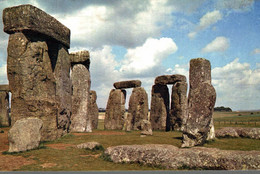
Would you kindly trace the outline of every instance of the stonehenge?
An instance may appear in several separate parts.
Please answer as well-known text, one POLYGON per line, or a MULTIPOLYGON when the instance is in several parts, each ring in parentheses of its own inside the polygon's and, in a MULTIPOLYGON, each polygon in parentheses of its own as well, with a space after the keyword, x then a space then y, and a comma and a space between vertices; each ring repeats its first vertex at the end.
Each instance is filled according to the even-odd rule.
POLYGON ((211 66, 209 61, 205 59, 200 58, 190 60, 190 66, 189 77, 190 87, 188 99, 188 115, 185 127, 183 133, 183 138, 182 147, 190 147, 198 145, 204 144, 206 140, 213 139, 215 136, 213 121, 213 117, 212 116, 216 99, 216 93, 214 88, 211 84, 211 66))
POLYGON ((141 130, 141 124, 142 120, 148 120, 148 97, 146 92, 142 86, 141 88, 141 81, 137 80, 130 80, 132 81, 127 81, 115 82, 113 87, 117 88, 111 90, 107 104, 104 123, 104 128, 107 129, 116 129, 121 130, 125 127, 126 132, 127 131, 136 130, 141 130), (131 97, 130 95, 128 112, 126 118, 125 117, 125 108, 126 92, 125 88, 133 88, 132 94, 131 97))
POLYGON ((12 125, 18 120, 23 118, 32 117, 40 118, 43 122, 43 127, 41 131, 41 141, 53 140, 67 133, 69 129, 71 110, 71 95, 70 66, 70 59, 68 51, 70 44, 70 30, 54 18, 41 10, 31 5, 21 5, 19 6, 4 9, 3 14, 4 31, 9 34, 7 66, 7 72, 10 90, 12 94, 12 104, 11 115, 12 125))
POLYGON ((9 85, 0 85, 0 126, 4 126, 6 127, 10 126, 11 122, 11 120, 9 114, 9 85))
POLYGON ((186 77, 182 75, 176 74, 174 75, 165 75, 159 76, 155 78, 155 83, 152 88, 151 96, 152 94, 151 103, 151 107, 150 118, 152 125, 153 130, 164 130, 168 131, 173 130, 182 130, 185 123, 186 117, 185 111, 186 113, 186 96, 187 88, 186 77), (167 85, 172 84, 171 107, 170 109, 169 105, 170 101, 169 100, 169 91, 167 85))
POLYGON ((98 122, 99 110, 96 102, 97 96, 96 91, 92 90, 90 90, 90 97, 89 112, 89 117, 91 118, 92 122, 92 127, 93 129, 97 129, 98 127, 98 122))

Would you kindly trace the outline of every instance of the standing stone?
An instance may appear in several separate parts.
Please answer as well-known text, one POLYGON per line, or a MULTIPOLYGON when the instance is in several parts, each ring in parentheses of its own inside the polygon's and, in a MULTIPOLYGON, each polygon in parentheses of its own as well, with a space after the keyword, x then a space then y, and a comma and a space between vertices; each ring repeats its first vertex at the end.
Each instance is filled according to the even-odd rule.
POLYGON ((161 130, 165 131, 166 129, 166 123, 167 119, 169 116, 169 93, 167 85, 164 85, 156 84, 152 86, 152 93, 150 113, 150 118, 153 131, 154 130, 161 130))
POLYGON ((141 135, 152 135, 153 134, 152 129, 151 122, 147 120, 142 120, 141 123, 141 128, 142 132, 141 130, 141 135))
POLYGON ((33 149, 38 147, 41 139, 41 131, 40 131, 43 125, 43 121, 41 119, 29 117, 16 121, 15 123, 9 131, 8 133, 9 147, 9 152, 17 152, 29 150, 33 149))
POLYGON ((70 43, 70 30, 55 19, 41 10, 31 5, 23 5, 4 9, 3 13, 4 31, 9 34, 7 66, 7 72, 10 90, 12 94, 12 106, 11 113, 12 125, 18 120, 23 118, 34 117, 40 118, 43 122, 43 127, 41 130, 41 137, 43 141, 53 140, 59 137, 68 131, 70 112, 70 105, 71 101, 69 97, 70 93, 70 82, 68 78, 69 72, 68 64, 69 60, 68 50, 70 43))
POLYGON ((142 120, 148 120, 148 97, 146 92, 144 88, 142 87, 136 87, 138 88, 134 88, 130 97, 129 104, 128 112, 132 115, 132 119, 131 123, 134 130, 141 130, 141 124, 142 120))
POLYGON ((187 96, 186 98, 187 92, 187 83, 185 82, 176 82, 172 87, 171 101, 170 120, 171 129, 174 130, 178 130, 183 131, 187 118, 187 111, 186 113, 187 107, 187 96))
POLYGON ((132 123, 133 117, 131 113, 127 113, 125 120, 125 131, 129 132, 129 131, 133 130, 133 124, 132 123))
POLYGON ((104 122, 104 127, 105 129, 118 130, 122 130, 124 126, 124 121, 125 105, 126 95, 126 91, 122 89, 112 89, 110 92, 109 98, 107 104, 104 122))
POLYGON ((9 86, 7 85, 0 85, 0 126, 5 126, 7 127, 11 125, 11 120, 9 114, 9 86))
POLYGON ((90 83, 91 85, 89 67, 90 62, 89 57, 89 52, 87 51, 80 51, 82 52, 73 53, 71 54, 72 70, 71 75, 73 91, 72 100, 72 110, 71 127, 71 131, 74 132, 92 132, 92 121, 90 117, 89 111, 90 99, 90 83))
POLYGON ((212 115, 216 99, 216 93, 214 88, 211 84, 211 68, 210 63, 207 59, 200 58, 196 59, 192 59, 190 62, 190 88, 188 100, 188 116, 185 129, 183 135, 183 142, 182 147, 189 147, 204 144, 206 140, 210 137, 214 137, 213 133, 214 135, 213 119, 212 115))
POLYGON ((98 120, 99 112, 98 107, 96 102, 97 96, 96 91, 91 90, 90 92, 90 96, 89 115, 92 120, 92 127, 93 129, 97 129, 98 125, 98 120))

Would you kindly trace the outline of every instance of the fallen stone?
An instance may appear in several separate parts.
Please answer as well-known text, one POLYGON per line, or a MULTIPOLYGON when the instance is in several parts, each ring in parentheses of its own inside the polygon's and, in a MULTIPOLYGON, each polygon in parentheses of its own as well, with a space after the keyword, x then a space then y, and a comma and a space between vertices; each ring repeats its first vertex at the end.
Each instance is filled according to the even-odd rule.
POLYGON ((141 81, 139 80, 133 80, 129 81, 125 81, 115 82, 114 85, 115 88, 118 89, 132 88, 141 87, 141 81))
POLYGON ((216 131, 216 137, 221 138, 229 137, 234 138, 242 137, 243 138, 260 139, 260 128, 250 128, 234 127, 227 127, 217 130, 216 131))
POLYGON ((153 134, 152 129, 152 127, 150 121, 146 120, 142 120, 141 124, 141 128, 142 132, 141 130, 141 135, 152 135, 153 134))
POLYGON ((171 169, 178 170, 182 169, 191 170, 197 169, 198 170, 253 170, 260 169, 260 151, 237 151, 221 150, 214 148, 196 147, 185 149, 181 149, 171 145, 151 144, 147 144, 145 145, 125 145, 110 147, 106 149, 105 154, 109 156, 111 160, 115 163, 135 163, 153 166, 163 167, 166 169, 171 169))
POLYGON ((131 121, 133 129, 136 130, 141 130, 141 124, 142 120, 148 120, 148 97, 146 92, 144 88, 140 87, 137 87, 133 89, 133 90, 129 100, 129 104, 128 113, 130 113, 132 116, 132 121, 131 121))
POLYGON ((168 127, 166 124, 169 119, 169 93, 167 85, 163 85, 157 84, 152 86, 152 90, 151 93, 152 97, 151 98, 150 119, 153 131, 154 130, 161 130, 165 131, 167 126, 168 130, 169 128, 169 124, 168 122, 168 127))
POLYGON ((125 108, 126 92, 125 90, 117 89, 113 89, 110 91, 109 98, 107 104, 104 122, 104 127, 105 129, 118 130, 122 130, 124 126, 124 118, 125 108))
POLYGON ((9 147, 9 151, 7 152, 16 152, 25 151, 37 148, 39 146, 41 138, 41 133, 40 131, 43 125, 43 121, 42 120, 37 118, 33 118, 29 117, 30 118, 23 119, 16 121, 16 122, 9 131, 8 134, 9 147))
POLYGON ((82 143, 76 146, 77 148, 82 149, 88 149, 92 150, 96 148, 98 148, 102 145, 100 143, 96 142, 89 142, 85 143, 82 143))
POLYGON ((12 34, 16 32, 25 32, 32 33, 32 32, 36 33, 40 33, 47 36, 48 37, 53 38, 59 42, 60 42, 68 48, 70 47, 70 30, 54 18, 48 14, 41 10, 31 5, 22 5, 13 7, 3 9, 3 15, 4 31, 9 34, 12 34))
POLYGON ((155 78, 155 82, 153 83, 158 84, 164 85, 171 84, 175 84, 177 82, 186 82, 186 77, 183 75, 175 74, 173 75, 162 75, 155 78))
POLYGON ((93 129, 97 129, 98 125, 98 121, 99 111, 96 101, 97 97, 96 91, 92 90, 90 92, 90 99, 89 112, 88 114, 92 121, 92 127, 93 129))

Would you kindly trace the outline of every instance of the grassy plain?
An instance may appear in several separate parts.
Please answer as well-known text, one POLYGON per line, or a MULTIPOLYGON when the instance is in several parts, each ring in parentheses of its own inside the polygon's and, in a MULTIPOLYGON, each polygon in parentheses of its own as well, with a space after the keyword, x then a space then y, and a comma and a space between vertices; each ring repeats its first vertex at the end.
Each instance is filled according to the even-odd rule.
MULTIPOLYGON (((71 133, 55 141, 49 142, 43 142, 40 149, 14 154, 2 154, 0 157, 22 157, 26 159, 35 161, 32 164, 26 165, 14 170, 25 171, 73 171, 106 170, 159 170, 161 169, 150 166, 145 166, 137 164, 116 164, 105 160, 101 157, 103 152, 102 150, 93 151, 75 148, 75 145, 86 142, 95 141, 101 143, 104 148, 117 145, 138 144, 170 144, 179 147, 181 146, 182 133, 177 131, 171 132, 154 131, 152 136, 140 137, 140 131, 125 132, 123 131, 112 131, 104 130, 104 120, 100 118, 98 128, 91 133, 71 133)), ((232 112, 230 113, 218 112, 214 114, 215 127, 217 128, 233 126, 248 127, 260 127, 260 113, 258 112, 250 113, 252 112, 232 112), (245 124, 234 123, 237 121, 245 121, 245 124), (257 126, 253 123, 248 125, 248 121, 257 122, 257 126), (232 124, 230 124, 230 120, 232 120, 232 124)), ((216 139, 205 144, 204 147, 215 148, 230 150, 242 150, 247 151, 252 150, 256 150, 260 151, 260 140, 254 140, 246 138, 225 138, 221 139, 216 139)), ((8 129, 4 127, 5 134, 7 133, 8 129)), ((0 167, 0 171, 5 169, 0 167)), ((101 115, 105 113, 101 113, 101 115)), ((0 145, 1 147, 1 140, 0 145)))

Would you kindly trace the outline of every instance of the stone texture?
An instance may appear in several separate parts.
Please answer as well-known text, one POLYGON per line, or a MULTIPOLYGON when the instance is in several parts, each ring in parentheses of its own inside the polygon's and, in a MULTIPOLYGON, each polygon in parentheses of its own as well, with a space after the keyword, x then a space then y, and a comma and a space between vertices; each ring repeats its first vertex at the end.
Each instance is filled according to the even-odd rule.
POLYGON ((141 87, 141 81, 139 80, 132 80, 130 81, 125 81, 115 82, 113 86, 117 89, 132 88, 141 87))
POLYGON ((216 131, 216 137, 221 138, 229 137, 236 138, 240 137, 244 138, 259 139, 260 139, 260 128, 250 128, 234 127, 227 127, 217 130, 216 131))
POLYGON ((170 122, 170 126, 171 130, 177 130, 182 131, 184 130, 184 126, 186 122, 187 118, 187 83, 185 82, 176 82, 172 87, 171 101, 170 118, 169 117, 170 122))
POLYGON ((89 142, 85 143, 82 143, 76 146, 77 148, 82 149, 90 149, 91 150, 101 146, 101 144, 97 142, 89 142))
POLYGON ((176 74, 172 75, 164 75, 156 77, 154 83, 157 84, 165 85, 170 84, 175 84, 177 82, 186 82, 186 77, 183 75, 176 74))
POLYGON ((189 74, 190 82, 190 87, 188 101, 188 115, 186 125, 184 129, 183 138, 183 142, 182 147, 189 147, 204 144, 206 140, 208 140, 215 137, 214 132, 213 118, 212 116, 216 99, 216 93, 214 88, 211 84, 211 69, 210 62, 205 59, 199 58, 197 59, 192 59, 190 62, 190 76, 189 74))
POLYGON ((15 123, 9 131, 8 133, 9 147, 9 152, 17 152, 29 150, 33 149, 38 147, 41 139, 41 133, 40 131, 43 125, 43 121, 41 119, 29 117, 29 118, 22 119, 15 122, 15 123))
POLYGON ((78 52, 70 53, 70 58, 72 67, 75 64, 81 64, 85 65, 87 69, 89 69, 90 63, 90 56, 88 51, 80 51, 78 52))
POLYGON ((90 73, 86 66, 82 64, 74 64, 72 67, 71 77, 72 81, 73 90, 72 103, 72 110, 71 127, 71 131, 74 132, 92 132, 92 119, 91 119, 89 114, 90 96, 90 82, 91 84, 90 77, 90 73))
POLYGON ((7 127, 11 125, 11 119, 9 115, 9 92, 8 94, 9 90, 9 85, 0 85, 0 126, 4 126, 7 127))
POLYGON ((152 129, 151 122, 147 120, 142 120, 141 124, 141 128, 142 132, 141 130, 141 135, 152 135, 153 134, 152 129))
POLYGON ((125 108, 126 92, 125 90, 117 89, 112 89, 110 92, 107 104, 104 122, 104 127, 105 129, 118 130, 122 130, 124 126, 124 118, 125 108))
POLYGON ((167 85, 163 85, 157 84, 155 85, 152 86, 151 96, 152 94, 151 100, 150 115, 150 119, 153 131, 154 130, 161 130, 165 131, 166 129, 166 124, 167 120, 169 117, 169 93, 167 85))
POLYGON ((132 115, 132 119, 131 122, 133 130, 141 130, 141 124, 142 120, 148 120, 148 97, 146 92, 144 88, 140 87, 136 87, 138 88, 134 88, 130 97, 129 101, 129 105, 128 112, 132 115))
POLYGON ((135 163, 166 168, 167 169, 172 169, 179 170, 177 169, 195 170, 193 169, 202 170, 245 170, 260 169, 260 151, 236 151, 220 150, 215 148, 195 147, 186 149, 181 149, 171 145, 148 144, 146 145, 125 145, 110 147, 106 149, 105 154, 110 156, 111 160, 116 163, 135 163))
POLYGON ((21 5, 19 6, 18 6, 7 8, 3 10, 3 15, 4 31, 9 34, 11 34, 22 31, 22 32, 35 33, 39 33, 56 40, 61 43, 68 48, 70 47, 70 30, 54 18, 48 14, 41 10, 31 5, 21 5))
POLYGON ((133 124, 132 123, 133 117, 131 113, 127 113, 125 120, 125 124, 124 128, 125 126, 125 131, 129 132, 129 131, 133 130, 133 124))
POLYGON ((91 118, 92 122, 92 127, 93 129, 97 129, 98 125, 98 120, 99 112, 98 107, 96 102, 97 96, 96 91, 91 90, 90 93, 90 98, 89 113, 89 117, 91 118))

